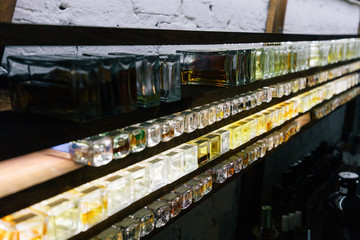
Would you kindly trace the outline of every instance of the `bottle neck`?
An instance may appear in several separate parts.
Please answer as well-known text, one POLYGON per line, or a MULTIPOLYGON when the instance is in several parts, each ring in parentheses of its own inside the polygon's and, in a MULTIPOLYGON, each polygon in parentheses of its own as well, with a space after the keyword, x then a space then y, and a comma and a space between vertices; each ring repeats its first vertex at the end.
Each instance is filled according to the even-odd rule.
POLYGON ((339 188, 339 192, 344 195, 352 196, 356 195, 356 185, 354 186, 340 186, 339 188))
POLYGON ((271 227, 271 207, 267 206, 263 206, 262 208, 261 215, 261 222, 260 226, 263 228, 270 229, 271 227))

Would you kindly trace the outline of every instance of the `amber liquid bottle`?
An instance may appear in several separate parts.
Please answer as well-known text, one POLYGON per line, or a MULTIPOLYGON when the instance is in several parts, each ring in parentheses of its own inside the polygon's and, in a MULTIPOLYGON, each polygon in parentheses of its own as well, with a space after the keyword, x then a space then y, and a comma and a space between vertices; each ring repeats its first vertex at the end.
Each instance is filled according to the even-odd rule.
POLYGON ((338 174, 339 178, 339 191, 336 192, 330 195, 327 205, 326 214, 324 218, 324 225, 323 230, 322 239, 331 240, 356 240, 360 239, 360 197, 356 194, 357 186, 359 179, 359 175, 355 173, 351 172, 341 172, 338 174))
POLYGON ((271 210, 272 210, 271 206, 262 206, 261 209, 261 220, 260 225, 256 226, 253 230, 253 234, 255 235, 255 239, 260 240, 273 240, 278 239, 279 235, 279 232, 272 226, 271 217, 271 210))

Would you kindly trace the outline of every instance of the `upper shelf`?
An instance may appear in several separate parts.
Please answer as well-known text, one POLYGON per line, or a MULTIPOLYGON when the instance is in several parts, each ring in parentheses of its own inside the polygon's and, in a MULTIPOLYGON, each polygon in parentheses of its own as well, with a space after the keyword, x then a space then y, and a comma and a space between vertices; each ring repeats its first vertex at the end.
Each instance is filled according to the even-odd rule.
POLYGON ((82 26, 39 25, 4 23, 0 23, 0 46, 29 45, 56 45, 60 46, 71 45, 164 45, 209 44, 242 43, 267 42, 294 41, 329 40, 333 39, 357 37, 359 35, 315 35, 293 34, 279 34, 257 33, 208 31, 174 30, 148 29, 128 28, 88 27, 82 26))
MULTIPOLYGON (((80 124, 65 120, 49 116, 37 114, 19 113, 8 111, 0 112, 0 121, 2 128, 2 132, 0 136, 0 160, 6 159, 44 149, 68 142, 74 140, 81 139, 93 135, 153 119, 223 99, 251 91, 264 86, 267 86, 288 80, 313 74, 320 71, 327 70, 333 67, 355 61, 355 60, 329 65, 327 66, 319 67, 270 79, 254 82, 243 86, 227 88, 225 92, 224 88, 206 86, 182 86, 182 97, 180 101, 169 103, 163 103, 159 106, 146 109, 140 108, 135 111, 114 116, 100 119, 80 124)), ((244 114, 249 114, 249 112, 244 112, 244 114)))

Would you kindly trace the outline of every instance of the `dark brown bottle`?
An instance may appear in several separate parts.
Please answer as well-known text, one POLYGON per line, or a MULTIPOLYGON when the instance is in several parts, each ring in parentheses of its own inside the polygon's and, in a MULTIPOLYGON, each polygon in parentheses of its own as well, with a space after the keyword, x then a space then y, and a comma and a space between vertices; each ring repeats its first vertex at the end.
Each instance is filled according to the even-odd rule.
POLYGON ((360 198, 357 194, 357 185, 359 181, 359 175, 355 173, 351 172, 341 172, 338 174, 339 178, 339 191, 336 192, 330 195, 328 202, 326 211, 326 215, 324 219, 324 225, 323 230, 322 239, 331 240, 356 240, 360 239, 360 198))

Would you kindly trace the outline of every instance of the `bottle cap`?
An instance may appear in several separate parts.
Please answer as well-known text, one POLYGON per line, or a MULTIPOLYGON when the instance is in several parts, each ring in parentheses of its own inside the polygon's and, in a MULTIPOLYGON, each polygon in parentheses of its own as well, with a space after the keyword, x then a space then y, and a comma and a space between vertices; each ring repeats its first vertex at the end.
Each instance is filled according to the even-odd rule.
POLYGON ((285 215, 282 215, 281 230, 284 232, 288 232, 289 230, 289 216, 285 215))
POLYGON ((289 213, 289 230, 294 230, 295 226, 295 214, 293 213, 289 213))
POLYGON ((296 211, 295 214, 295 227, 302 227, 302 212, 300 211, 296 211))
POLYGON ((359 175, 355 173, 351 172, 341 172, 337 175, 339 176, 339 181, 340 193, 345 194, 352 194, 356 193, 356 185, 358 184, 359 180, 359 175))

